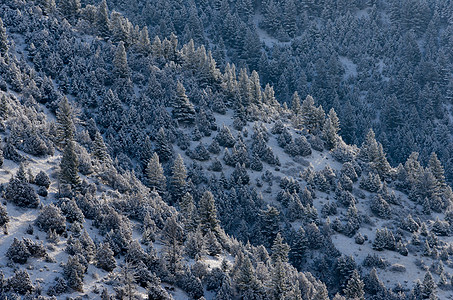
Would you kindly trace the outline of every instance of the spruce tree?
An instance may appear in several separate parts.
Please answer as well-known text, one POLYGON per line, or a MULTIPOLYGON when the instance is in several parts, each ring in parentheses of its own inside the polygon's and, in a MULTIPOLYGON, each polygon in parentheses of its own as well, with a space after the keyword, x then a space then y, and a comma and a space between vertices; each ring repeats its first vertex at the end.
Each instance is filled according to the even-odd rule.
POLYGON ((432 299, 431 297, 435 296, 436 294, 436 289, 437 287, 432 275, 429 271, 425 274, 424 279, 422 285, 422 295, 424 299, 432 299))
POLYGON ((97 10, 96 21, 97 30, 102 37, 108 37, 110 33, 110 27, 109 14, 106 0, 102 0, 102 1, 99 5, 97 10))
POLYGON ((60 102, 57 109, 56 113, 57 125, 58 123, 57 132, 57 139, 63 147, 67 145, 69 141, 73 141, 75 134, 75 127, 74 123, 75 115, 74 111, 66 97, 63 97, 60 102))
POLYGON ((365 299, 364 294, 364 284, 362 280, 361 281, 360 276, 357 270, 355 269, 352 274, 349 280, 345 289, 344 290, 345 296, 349 299, 354 299, 363 300, 365 299))
POLYGON ((121 40, 118 45, 113 59, 114 73, 117 77, 124 78, 128 76, 129 74, 129 68, 127 60, 127 55, 123 40, 122 42, 121 40))
POLYGON ((430 157, 429 162, 429 168, 431 172, 434 176, 438 182, 438 183, 441 188, 445 188, 446 184, 445 180, 444 169, 435 152, 433 152, 430 157))
POLYGON ((148 181, 148 186, 152 189, 156 189, 157 192, 161 195, 165 192, 166 188, 166 177, 164 176, 164 172, 162 166, 159 161, 159 156, 155 153, 154 152, 152 157, 149 161, 146 168, 146 174, 148 181))
POLYGON ((10 290, 11 289, 15 292, 21 295, 24 295, 28 293, 32 293, 34 289, 32 282, 28 273, 26 270, 25 270, 20 269, 15 271, 14 275, 8 280, 10 290))
POLYGON ((0 102, 0 117, 4 120, 6 120, 8 116, 9 113, 8 102, 5 95, 2 95, 0 102))
POLYGON ((288 244, 284 243, 280 233, 278 233, 275 239, 271 249, 272 249, 272 253, 271 258, 274 264, 278 261, 285 263, 288 261, 288 254, 290 250, 290 248, 288 244))
POLYGON ((213 195, 210 191, 205 191, 200 201, 199 206, 199 212, 200 222, 201 228, 204 234, 206 234, 210 231, 215 232, 219 232, 219 222, 217 218, 217 211, 215 205, 215 201, 213 195))
POLYGON ((0 17, 0 55, 4 57, 7 55, 9 47, 7 38, 6 29, 4 26, 2 19, 0 17))
POLYGON ((169 217, 166 221, 165 225, 162 231, 162 239, 165 245, 164 250, 164 257, 166 264, 167 268, 171 275, 176 275, 179 271, 181 267, 182 251, 181 245, 183 241, 184 233, 183 228, 179 225, 174 217, 169 217))
POLYGON ((291 245, 290 257, 293 264, 297 269, 300 269, 305 258, 307 249, 308 240, 306 236, 305 231, 302 226, 300 226, 295 235, 293 241, 291 245))
POLYGON ((156 136, 155 145, 155 150, 160 159, 164 162, 168 161, 173 155, 173 150, 172 145, 168 140, 166 136, 165 131, 163 127, 161 127, 158 132, 156 136))
POLYGON ((170 186, 169 188, 173 203, 177 202, 183 197, 186 192, 187 188, 187 181, 186 183, 187 172, 185 167, 184 162, 180 154, 179 153, 176 159, 175 158, 174 164, 172 170, 172 176, 170 180, 170 186))
POLYGON ((27 247, 24 242, 25 241, 20 241, 16 238, 15 237, 13 242, 8 249, 6 253, 6 257, 7 257, 11 260, 16 263, 22 264, 26 263, 28 259, 31 255, 27 247))
POLYGON ((4 205, 0 203, 0 228, 3 228, 4 232, 7 233, 7 224, 10 220, 5 206, 2 206, 4 205))
POLYGON ((301 108, 301 113, 304 125, 310 132, 315 133, 320 130, 325 118, 324 111, 321 106, 315 108, 314 100, 309 94, 302 103, 301 108))
POLYGON ((195 111, 193 106, 190 102, 187 96, 186 97, 185 89, 181 82, 177 81, 176 96, 173 102, 173 107, 172 114, 175 119, 180 123, 184 123, 189 124, 193 123, 195 120, 195 111))
POLYGON ((298 91, 294 92, 293 97, 292 95, 291 109, 294 114, 295 115, 299 115, 301 112, 301 105, 299 96, 297 92, 298 91))
POLYGON ((59 178, 61 183, 69 184, 73 187, 77 186, 81 183, 78 173, 78 168, 79 164, 77 156, 75 152, 75 141, 69 141, 64 149, 62 157, 60 164, 60 171, 59 178))
POLYGON ((101 135, 99 131, 97 131, 95 135, 95 137, 93 145, 93 156, 102 162, 106 162, 110 160, 110 157, 108 153, 107 148, 101 135))
POLYGON ((114 257, 114 253, 110 248, 109 243, 102 243, 98 249, 96 253, 95 259, 96 261, 96 266, 109 272, 113 271, 114 268, 115 270, 116 265, 116 261, 114 257))

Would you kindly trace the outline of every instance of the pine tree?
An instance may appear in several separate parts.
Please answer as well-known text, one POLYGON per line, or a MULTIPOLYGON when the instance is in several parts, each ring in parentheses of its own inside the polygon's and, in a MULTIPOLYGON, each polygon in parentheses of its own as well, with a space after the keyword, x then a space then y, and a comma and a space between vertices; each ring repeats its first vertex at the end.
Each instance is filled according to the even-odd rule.
POLYGON ((57 132, 57 138, 59 142, 62 146, 66 146, 69 142, 74 140, 75 132, 75 128, 74 121, 76 116, 73 109, 69 103, 67 98, 63 97, 60 102, 57 109, 56 113, 57 125, 58 123, 57 132))
POLYGON ((349 299, 358 299, 363 300, 365 299, 364 294, 364 284, 362 280, 361 281, 360 276, 357 270, 354 270, 349 280, 345 289, 344 290, 345 296, 349 299))
POLYGON ((280 212, 276 208, 272 206, 268 206, 266 210, 261 211, 260 218, 261 216, 260 223, 261 229, 260 231, 263 239, 262 241, 265 246, 270 247, 275 239, 279 231, 279 222, 280 216, 279 218, 280 212))
POLYGON ((0 55, 4 57, 6 57, 9 49, 7 36, 6 32, 6 28, 4 27, 2 19, 0 17, 0 55))
POLYGON ((95 135, 95 137, 93 145, 93 156, 102 162, 106 162, 110 161, 110 157, 108 153, 107 148, 101 135, 99 131, 97 131, 95 135))
POLYGON ((325 118, 324 111, 321 106, 315 108, 314 100, 309 94, 302 103, 301 108, 301 113, 304 126, 311 132, 315 133, 320 130, 325 118))
POLYGON ((272 253, 271 258, 274 264, 278 261, 285 263, 288 261, 288 254, 290 250, 290 248, 288 244, 284 243, 280 233, 278 233, 275 239, 271 249, 272 249, 272 253))
POLYGON ((360 149, 360 153, 359 155, 361 159, 368 162, 372 162, 376 160, 379 155, 379 151, 378 144, 375 138, 375 134, 373 130, 371 129, 370 129, 367 134, 365 140, 362 145, 360 149))
MULTIPOLYGON (((239 290, 243 292, 251 290, 254 290, 258 284, 253 267, 250 260, 248 256, 246 256, 242 258, 242 262, 239 267, 239 272, 238 277, 236 280, 236 284, 239 290)), ((236 259, 238 259, 237 256, 236 259)))
POLYGON ((58 7, 63 16, 68 19, 68 21, 72 22, 77 18, 81 8, 81 5, 79 0, 62 0, 61 2, 60 0, 58 7))
POLYGON ((193 231, 197 228, 198 224, 198 216, 192 195, 190 193, 186 192, 179 202, 178 205, 180 209, 180 213, 184 216, 185 220, 185 229, 189 231, 193 231))
POLYGON ((102 1, 99 5, 97 10, 96 23, 97 29, 99 33, 102 37, 108 37, 110 33, 110 27, 109 14, 107 5, 106 0, 102 0, 102 1))
POLYGON ((204 234, 206 234, 210 231, 215 232, 219 232, 219 222, 217 218, 217 211, 215 205, 215 201, 213 195, 210 191, 205 191, 200 201, 199 206, 199 210, 200 222, 201 228, 204 234))
POLYGON ((162 166, 159 161, 159 156, 155 153, 154 152, 152 157, 149 161, 146 168, 146 174, 148 181, 148 186, 152 189, 156 189, 157 192, 161 195, 165 192, 166 188, 166 177, 164 176, 164 172, 162 166))
POLYGON ((165 225, 162 231, 162 239, 165 245, 164 252, 164 256, 168 270, 172 275, 176 275, 179 271, 181 267, 182 251, 181 245, 183 241, 184 233, 183 228, 179 225, 174 217, 169 217, 166 221, 165 225))
POLYGON ((139 49, 144 55, 148 55, 151 51, 152 46, 149 38, 148 27, 146 26, 144 26, 140 32, 139 41, 138 40, 139 49))
POLYGON ((6 253, 6 257, 7 257, 11 260, 16 263, 22 264, 26 263, 28 259, 31 255, 24 241, 20 241, 16 238, 15 237, 13 242, 8 249, 6 253))
POLYGON ((301 266, 305 258, 307 248, 309 247, 307 245, 308 241, 305 232, 305 231, 302 226, 300 226, 296 233, 296 234, 291 245, 291 249, 290 254, 291 260, 296 268, 299 269, 301 266))
POLYGON ((27 271, 19 269, 15 271, 14 276, 13 276, 8 280, 9 286, 13 291, 21 295, 24 295, 28 293, 32 293, 34 289, 34 286, 33 286, 29 275, 27 271))
POLYGON ((438 182, 438 183, 441 188, 445 188, 446 185, 445 180, 444 169, 435 152, 433 152, 430 157, 429 162, 429 168, 431 172, 434 176, 438 182))
POLYGON ((78 158, 75 152, 75 141, 69 141, 65 147, 63 153, 62 158, 60 164, 60 171, 59 178, 61 183, 69 184, 73 187, 77 186, 81 183, 78 173, 78 167, 79 165, 78 158))
POLYGON ((172 170, 172 176, 170 180, 170 185, 169 189, 172 197, 172 202, 176 203, 183 197, 186 192, 187 188, 187 181, 186 183, 187 172, 185 167, 184 162, 180 154, 179 153, 176 159, 175 158, 174 164, 172 170))
POLYGON ((5 235, 7 232, 7 225, 10 220, 10 219, 7 212, 5 205, 4 207, 0 202, 0 228, 3 228, 5 235))
POLYGON ((435 296, 436 294, 436 289, 437 287, 432 275, 429 271, 425 274, 422 286, 422 295, 424 299, 432 299, 431 297, 435 296))
POLYGON ((301 106, 300 99, 298 95, 297 91, 293 93, 291 104, 291 110, 293 111, 294 115, 299 115, 301 112, 301 106))
POLYGON ((116 261, 114 257, 114 253, 110 248, 109 243, 102 243, 96 252, 95 261, 96 259, 96 266, 109 272, 114 271, 112 270, 116 268, 116 261))
POLYGON ((35 191, 28 182, 26 174, 24 168, 23 164, 20 164, 19 169, 15 176, 11 178, 4 194, 5 199, 12 202, 16 205, 23 207, 27 207, 36 208, 40 202, 38 197, 35 191))
POLYGON ((229 148, 234 146, 235 142, 235 140, 229 128, 224 125, 223 125, 219 132, 215 138, 218 143, 220 146, 229 148))
POLYGON ((0 102, 0 117, 4 120, 6 120, 9 114, 9 107, 8 102, 5 95, 2 95, 0 102))
POLYGON ((165 131, 163 127, 161 127, 158 132, 156 136, 155 145, 155 150, 160 159, 164 162, 168 161, 173 155, 173 148, 171 143, 167 139, 165 131))
POLYGON ((327 149, 330 150, 336 147, 338 141, 337 139, 336 130, 330 118, 327 118, 324 124, 322 133, 323 137, 324 141, 325 139, 327 149))
POLYGON ((172 115, 178 122, 183 123, 192 124, 195 120, 195 111, 193 106, 190 102, 188 98, 185 93, 185 89, 181 82, 177 81, 176 96, 173 103, 173 108, 172 115))
POLYGON ((118 45, 113 59, 114 73, 117 77, 124 78, 126 78, 129 74, 129 68, 127 60, 127 55, 123 40, 122 42, 121 40, 118 45))

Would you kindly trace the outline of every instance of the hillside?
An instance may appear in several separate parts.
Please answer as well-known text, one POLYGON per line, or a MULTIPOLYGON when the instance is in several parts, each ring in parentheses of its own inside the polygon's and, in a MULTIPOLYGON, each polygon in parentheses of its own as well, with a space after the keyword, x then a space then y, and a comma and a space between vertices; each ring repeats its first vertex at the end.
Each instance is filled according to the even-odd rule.
MULTIPOLYGON (((296 91, 288 102, 259 72, 236 68, 233 57, 219 67, 214 56, 215 49, 189 39, 181 46, 175 34, 149 36, 156 28, 139 27, 119 13, 109 10, 106 0, 96 6, 75 1, 12 1, 0 5, 0 85, 1 185, 0 224, 4 229, 0 237, 0 299, 102 298, 107 299, 370 299, 451 299, 453 278, 452 211, 453 193, 441 161, 434 151, 427 158, 414 151, 400 165, 389 164, 383 143, 378 142, 374 131, 355 121, 366 134, 361 144, 353 145, 343 124, 350 121, 337 116, 336 107, 325 111, 321 105, 324 100, 296 91)), ((265 46, 287 47, 303 39, 297 36, 290 39, 264 28, 259 37, 266 39, 265 46)), ((360 76, 361 68, 350 56, 340 56, 340 62, 347 71, 343 79, 360 76)), ((254 18, 258 25, 263 19, 258 13, 254 18)), ((367 5, 360 14, 370 13, 367 5)))

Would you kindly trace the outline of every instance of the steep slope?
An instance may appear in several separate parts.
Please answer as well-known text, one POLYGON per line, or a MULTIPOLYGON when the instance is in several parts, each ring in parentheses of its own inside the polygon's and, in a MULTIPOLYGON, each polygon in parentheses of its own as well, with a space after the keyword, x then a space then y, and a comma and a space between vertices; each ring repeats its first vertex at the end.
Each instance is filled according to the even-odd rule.
POLYGON ((60 2, 58 8, 46 3, 14 3, 3 4, 0 16, 6 25, 0 61, 4 162, 0 180, 3 184, 9 234, 1 237, 2 269, 7 278, 0 286, 4 295, 32 293, 53 296, 115 294, 117 298, 138 297, 153 299, 183 298, 326 299, 330 297, 402 298, 435 295, 434 286, 439 285, 438 297, 447 297, 451 284, 451 188, 445 184, 444 170, 436 156, 432 155, 428 165, 422 167, 415 152, 404 165, 391 168, 382 147, 371 130, 361 147, 347 145, 338 134, 341 122, 333 109, 327 114, 309 95, 303 102, 294 94, 291 110, 279 104, 270 85, 262 89, 258 74, 228 65, 221 72, 209 51, 190 42, 180 47, 174 35, 162 41, 157 37, 151 44, 146 30, 135 27, 119 15, 109 15, 105 5, 72 10, 60 2), (122 20, 124 32, 117 32, 112 20, 122 20), (27 278, 22 271, 14 275, 15 269, 24 270, 30 275, 30 284, 19 279, 27 278), (41 170, 51 178, 48 185, 41 170), (385 284, 378 282, 372 267, 385 284))

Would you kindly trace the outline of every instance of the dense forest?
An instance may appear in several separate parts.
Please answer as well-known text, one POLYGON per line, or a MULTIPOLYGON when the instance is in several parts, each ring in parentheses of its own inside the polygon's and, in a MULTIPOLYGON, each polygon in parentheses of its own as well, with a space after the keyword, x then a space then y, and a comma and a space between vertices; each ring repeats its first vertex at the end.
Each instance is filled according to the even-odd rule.
POLYGON ((451 127, 452 65, 453 2, 416 0, 394 1, 287 0, 251 1, 112 0, 97 2, 70 0, 6 0, 0 4, 0 197, 0 299, 251 299, 413 299, 447 299, 453 290, 453 192, 451 186, 453 174, 451 127))

